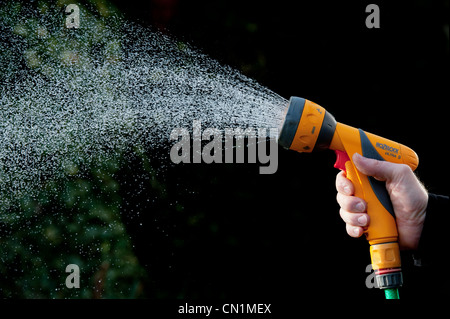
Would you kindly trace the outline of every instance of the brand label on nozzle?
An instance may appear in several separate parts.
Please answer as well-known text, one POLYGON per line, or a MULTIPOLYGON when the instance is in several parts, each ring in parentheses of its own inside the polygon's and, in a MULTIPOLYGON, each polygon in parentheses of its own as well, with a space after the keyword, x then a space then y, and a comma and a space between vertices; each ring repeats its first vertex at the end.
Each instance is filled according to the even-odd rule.
POLYGON ((388 145, 377 142, 376 145, 376 147, 384 150, 390 151, 390 152, 398 154, 399 150, 399 149, 392 147, 388 146, 388 145))

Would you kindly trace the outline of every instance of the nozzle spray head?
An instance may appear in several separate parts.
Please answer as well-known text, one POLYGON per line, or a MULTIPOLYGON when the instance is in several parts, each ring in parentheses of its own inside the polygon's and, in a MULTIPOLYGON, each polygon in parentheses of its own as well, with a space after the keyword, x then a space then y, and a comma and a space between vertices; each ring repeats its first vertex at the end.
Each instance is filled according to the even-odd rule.
POLYGON ((279 144, 285 148, 294 150, 300 152, 311 152, 315 150, 328 148, 334 135, 336 127, 336 121, 332 115, 319 105, 308 100, 298 97, 291 97, 288 105, 286 109, 286 115, 279 136, 279 144))

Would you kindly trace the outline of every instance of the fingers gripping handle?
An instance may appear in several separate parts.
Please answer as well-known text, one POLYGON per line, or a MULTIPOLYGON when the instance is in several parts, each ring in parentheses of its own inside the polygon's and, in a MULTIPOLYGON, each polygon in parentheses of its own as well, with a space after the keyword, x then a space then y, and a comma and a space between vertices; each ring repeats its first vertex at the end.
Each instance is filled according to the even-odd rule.
POLYGON ((345 163, 345 173, 347 178, 353 183, 355 191, 354 196, 365 199, 364 193, 361 182, 355 167, 350 160, 345 163))
MULTIPOLYGON (((335 150, 336 156, 336 162, 334 167, 344 171, 347 178, 353 183, 355 191, 353 195, 360 198, 364 198, 364 194, 360 180, 355 168, 346 152, 338 150, 335 150)), ((367 235, 367 227, 364 230, 367 235)))
POLYGON ((351 180, 354 186, 355 190, 354 196, 361 198, 364 198, 364 195, 358 175, 355 168, 346 152, 338 150, 335 150, 336 156, 336 162, 334 165, 334 167, 344 171, 348 179, 351 180))
POLYGON ((352 181, 355 189, 354 196, 364 199, 367 204, 367 210, 370 220, 369 225, 364 232, 370 244, 374 244, 397 241, 398 234, 392 207, 384 182, 377 181, 371 177, 365 175, 358 171, 347 153, 343 151, 336 150, 337 159, 334 167, 343 170, 346 174, 347 178, 352 181))
POLYGON ((398 236, 395 220, 391 214, 380 201, 376 193, 384 190, 388 196, 384 183, 382 189, 374 190, 374 183, 369 181, 369 177, 358 171, 346 152, 336 150, 337 159, 335 167, 344 171, 348 179, 352 181, 355 189, 354 196, 362 198, 367 202, 367 210, 370 220, 369 225, 364 232, 370 244, 370 252, 372 264, 375 274, 377 285, 380 289, 395 288, 401 286, 403 281, 401 270, 401 263, 399 247, 397 242, 398 236))

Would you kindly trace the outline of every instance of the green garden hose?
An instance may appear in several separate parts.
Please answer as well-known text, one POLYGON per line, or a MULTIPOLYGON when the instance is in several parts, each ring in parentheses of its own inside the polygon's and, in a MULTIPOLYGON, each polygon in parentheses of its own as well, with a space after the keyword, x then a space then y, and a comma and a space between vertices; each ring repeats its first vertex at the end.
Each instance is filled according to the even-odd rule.
POLYGON ((398 288, 387 288, 389 289, 384 289, 385 294, 385 298, 388 299, 399 299, 399 295, 398 288))

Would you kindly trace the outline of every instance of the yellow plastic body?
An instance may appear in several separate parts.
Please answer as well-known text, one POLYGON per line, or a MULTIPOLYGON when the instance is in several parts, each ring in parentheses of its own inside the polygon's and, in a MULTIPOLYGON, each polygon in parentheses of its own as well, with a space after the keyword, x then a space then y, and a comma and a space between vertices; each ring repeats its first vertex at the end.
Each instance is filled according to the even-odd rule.
POLYGON ((326 111, 324 108, 315 103, 308 100, 305 100, 304 110, 291 146, 291 149, 303 152, 311 152, 315 146, 326 111))
MULTIPOLYGON (((367 202, 367 212, 370 218, 369 225, 364 232, 371 247, 371 256, 374 269, 400 268, 401 264, 398 243, 398 235, 395 218, 382 204, 372 188, 369 178, 357 170, 351 157, 356 153, 363 155, 361 140, 361 131, 353 127, 337 122, 334 134, 329 148, 347 153, 349 159, 345 164, 346 176, 353 182, 355 189, 355 196, 362 198, 367 202)), ((297 130, 290 148, 300 152, 311 152, 314 148, 317 141, 325 114, 325 109, 313 102, 306 100, 297 130)), ((373 148, 386 161, 407 165, 414 171, 418 165, 418 158, 415 152, 406 146, 368 132, 364 132, 373 148)))
MULTIPOLYGON (((341 123, 337 123, 336 130, 330 145, 330 149, 343 151, 347 153, 350 159, 345 165, 347 177, 353 182, 355 189, 355 196, 362 198, 367 202, 367 210, 370 220, 369 226, 366 228, 365 233, 367 239, 371 245, 380 243, 393 242, 398 240, 398 235, 394 217, 389 213, 378 199, 371 186, 368 177, 357 170, 352 160, 352 156, 356 153, 363 154, 362 150, 359 130, 355 128, 341 123)), ((393 141, 384 138, 370 133, 364 132, 375 149, 380 150, 378 153, 383 159, 390 162, 408 165, 413 171, 417 168, 418 162, 418 158, 415 152, 410 148, 393 141)))
POLYGON ((384 269, 401 268, 401 261, 399 247, 397 242, 391 242, 393 243, 375 244, 370 246, 370 252, 373 270, 378 271, 376 270, 384 269))

